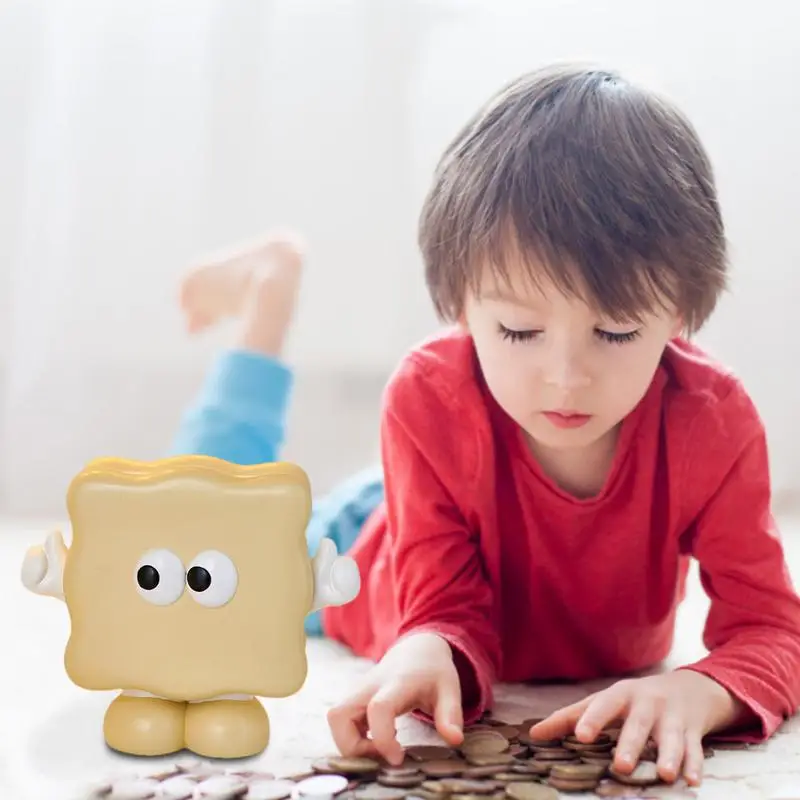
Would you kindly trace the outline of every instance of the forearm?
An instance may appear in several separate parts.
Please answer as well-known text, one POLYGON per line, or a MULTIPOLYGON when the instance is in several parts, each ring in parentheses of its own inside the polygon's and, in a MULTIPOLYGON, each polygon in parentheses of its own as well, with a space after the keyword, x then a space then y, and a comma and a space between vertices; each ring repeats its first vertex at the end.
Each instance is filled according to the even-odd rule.
POLYGON ((704 658, 685 667, 705 675, 717 683, 728 697, 720 699, 712 732, 736 733, 740 737, 762 740, 771 736, 784 719, 794 714, 800 703, 800 634, 778 629, 758 629, 737 634, 725 643, 715 648, 704 658))

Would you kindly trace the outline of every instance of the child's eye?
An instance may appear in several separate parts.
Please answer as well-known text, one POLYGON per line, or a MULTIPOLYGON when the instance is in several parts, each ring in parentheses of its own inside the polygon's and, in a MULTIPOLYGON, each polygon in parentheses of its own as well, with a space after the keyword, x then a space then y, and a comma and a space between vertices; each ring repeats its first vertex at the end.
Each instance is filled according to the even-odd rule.
POLYGON ((508 328, 502 324, 498 324, 499 331, 503 339, 513 342, 520 342, 529 341, 535 338, 540 332, 536 330, 515 330, 508 328))
POLYGON ((641 334, 639 329, 632 331, 619 333, 596 329, 595 334, 604 341, 616 344, 622 344, 630 342, 636 339, 641 334))

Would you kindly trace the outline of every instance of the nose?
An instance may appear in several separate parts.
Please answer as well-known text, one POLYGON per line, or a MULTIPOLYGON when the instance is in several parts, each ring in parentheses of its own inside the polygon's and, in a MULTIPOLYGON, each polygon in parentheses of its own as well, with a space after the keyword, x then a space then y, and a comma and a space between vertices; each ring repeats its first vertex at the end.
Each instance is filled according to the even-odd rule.
POLYGON ((582 354, 575 349, 565 348, 554 348, 549 357, 545 367, 544 376, 545 383, 564 392, 570 392, 586 388, 590 385, 591 379, 582 354))

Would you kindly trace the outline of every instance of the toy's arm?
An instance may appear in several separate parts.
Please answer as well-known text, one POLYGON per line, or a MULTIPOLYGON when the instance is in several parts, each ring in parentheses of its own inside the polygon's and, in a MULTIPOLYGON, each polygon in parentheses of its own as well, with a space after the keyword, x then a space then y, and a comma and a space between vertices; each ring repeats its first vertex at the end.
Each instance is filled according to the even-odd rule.
POLYGON ((22 583, 29 590, 37 594, 50 596, 64 601, 63 586, 63 573, 67 552, 62 535, 59 531, 53 531, 47 538, 44 545, 36 545, 28 549, 23 562, 21 572, 22 583))
POLYGON ((329 538, 323 538, 320 542, 319 547, 313 561, 313 568, 315 588, 311 612, 315 611, 327 606, 339 606, 351 602, 358 594, 360 590, 360 576, 358 568, 354 560, 346 556, 339 556, 335 542, 329 538))

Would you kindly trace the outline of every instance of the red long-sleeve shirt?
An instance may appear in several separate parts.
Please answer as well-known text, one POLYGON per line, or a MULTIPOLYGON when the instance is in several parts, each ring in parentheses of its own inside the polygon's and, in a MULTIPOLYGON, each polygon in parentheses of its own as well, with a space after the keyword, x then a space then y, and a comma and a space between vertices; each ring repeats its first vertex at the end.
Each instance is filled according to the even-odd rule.
POLYGON ((646 396, 623 423, 611 474, 599 496, 576 500, 545 475, 527 447, 522 431, 497 405, 482 380, 470 337, 452 331, 424 343, 403 360, 386 389, 381 430, 387 501, 369 519, 351 552, 362 573, 362 591, 353 603, 322 612, 325 632, 363 656, 378 660, 400 635, 425 629, 442 635, 453 647, 462 683, 467 724, 491 705, 493 681, 585 680, 646 669, 662 661, 671 650, 675 618, 691 556, 697 559, 710 606, 703 639, 709 654, 691 667, 717 680, 756 713, 762 725, 745 735, 764 739, 800 705, 800 603, 791 583, 771 511, 766 441, 761 419, 739 382, 695 347, 679 339, 669 344, 646 396))

